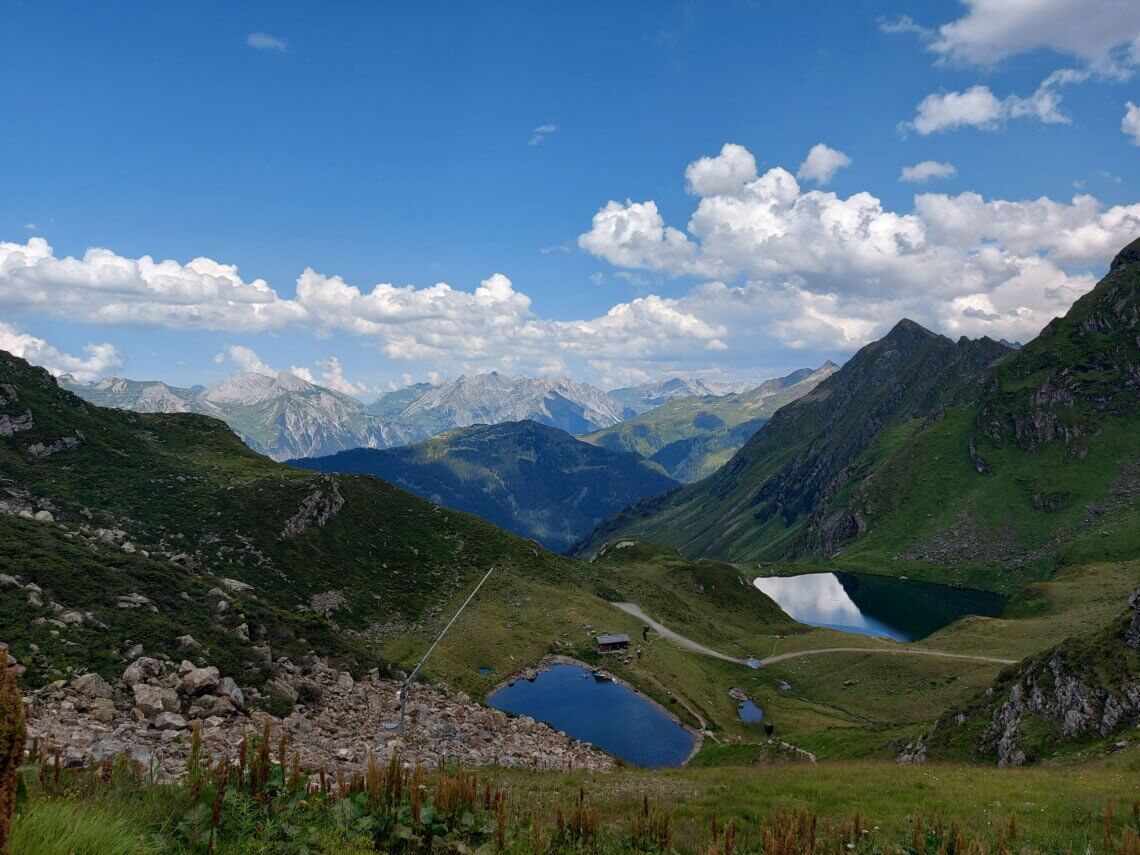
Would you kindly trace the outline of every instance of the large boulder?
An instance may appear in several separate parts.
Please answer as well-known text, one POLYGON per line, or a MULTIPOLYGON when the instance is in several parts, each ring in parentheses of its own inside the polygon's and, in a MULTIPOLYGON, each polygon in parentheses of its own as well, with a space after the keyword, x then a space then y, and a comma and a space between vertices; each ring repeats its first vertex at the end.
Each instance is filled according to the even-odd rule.
POLYGON ((95 673, 87 673, 72 680, 71 685, 79 694, 91 699, 99 698, 106 699, 112 698, 113 694, 111 686, 99 675, 95 673))
POLYGON ((148 680, 162 677, 165 672, 165 666, 161 661, 150 657, 140 657, 127 667, 123 675, 123 681, 130 687, 148 680))
POLYGON ((155 716, 153 724, 158 730, 178 730, 187 729, 189 726, 185 718, 181 715, 175 712, 163 712, 155 716))
POLYGON ((242 692, 233 679, 229 677, 225 677, 221 681, 218 688, 218 694, 227 698, 236 708, 241 709, 244 705, 244 697, 242 692))
POLYGON ((220 685, 220 676, 219 671, 214 665, 202 668, 196 668, 183 675, 181 683, 181 691, 185 694, 192 697, 213 692, 220 685))
POLYGON ((213 716, 225 717, 237 714, 238 710, 228 698, 223 696, 205 695, 194 700, 187 713, 190 718, 204 719, 213 716))
POLYGON ((178 713, 180 709, 180 702, 177 692, 173 689, 139 683, 133 686, 135 706, 145 717, 152 718, 164 712, 178 713))

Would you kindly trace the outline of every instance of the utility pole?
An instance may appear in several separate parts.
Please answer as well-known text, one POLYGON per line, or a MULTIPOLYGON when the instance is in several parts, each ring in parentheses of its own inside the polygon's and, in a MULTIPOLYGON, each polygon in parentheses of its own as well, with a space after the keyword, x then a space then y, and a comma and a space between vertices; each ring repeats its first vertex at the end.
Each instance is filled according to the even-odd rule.
POLYGON ((406 704, 411 685, 428 658, 442 639, 493 572, 496 567, 492 566, 457 611, 451 620, 432 644, 408 677, 397 694, 397 701, 400 714, 398 722, 391 722, 384 725, 386 729, 403 731, 406 704))

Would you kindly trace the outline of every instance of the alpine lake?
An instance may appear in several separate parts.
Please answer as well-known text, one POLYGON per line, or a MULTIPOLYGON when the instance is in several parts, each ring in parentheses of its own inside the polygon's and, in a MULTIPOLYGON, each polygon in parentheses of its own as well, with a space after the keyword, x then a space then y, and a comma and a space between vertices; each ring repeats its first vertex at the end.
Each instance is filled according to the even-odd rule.
MULTIPOLYGON (((496 690, 488 699, 488 705, 509 713, 532 717, 635 765, 652 768, 682 765, 692 754, 695 736, 649 699, 622 684, 580 665, 556 664, 539 671, 532 680, 520 678, 496 690)), ((998 616, 1006 603, 1000 595, 975 590, 844 571, 757 578, 753 583, 798 622, 860 635, 880 636, 903 642, 916 641, 968 614, 998 616)), ((763 711, 749 700, 739 705, 741 720, 762 727, 763 711)))

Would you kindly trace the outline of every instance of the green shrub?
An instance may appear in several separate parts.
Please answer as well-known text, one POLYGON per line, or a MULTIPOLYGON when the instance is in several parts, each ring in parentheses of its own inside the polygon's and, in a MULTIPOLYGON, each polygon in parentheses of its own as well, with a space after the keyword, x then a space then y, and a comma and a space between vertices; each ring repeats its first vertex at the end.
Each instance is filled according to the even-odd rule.
POLYGON ((273 692, 268 697, 265 707, 266 712, 278 718, 284 718, 293 712, 295 705, 294 701, 284 694, 273 692))
POLYGON ((298 702, 307 705, 311 705, 320 701, 322 694, 320 688, 313 683, 303 682, 298 687, 298 702))
POLYGON ((22 699, 14 678, 7 666, 7 651, 0 648, 0 853, 7 853, 9 849, 10 826, 15 799, 20 765, 23 755, 26 733, 22 699))

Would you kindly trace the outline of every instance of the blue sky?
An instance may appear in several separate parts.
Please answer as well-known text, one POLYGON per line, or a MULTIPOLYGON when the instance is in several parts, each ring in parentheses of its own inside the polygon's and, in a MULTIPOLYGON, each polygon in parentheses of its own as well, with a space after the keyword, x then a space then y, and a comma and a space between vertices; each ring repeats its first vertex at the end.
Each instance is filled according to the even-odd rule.
POLYGON ((905 314, 947 333, 1028 338, 1096 280, 1117 248, 1140 233, 1140 98, 1140 16, 1131 3, 1048 0, 1024 20, 1014 0, 916 4, 894 2, 623 4, 7 3, 0 67, 0 109, 7 118, 0 140, 0 345, 61 371, 208 383, 243 367, 289 369, 367 397, 391 384, 486 370, 565 373, 607 386, 680 373, 751 377, 845 357, 905 314), (920 183, 899 180, 901 169, 927 161, 946 174, 920 183), (138 267, 143 256, 176 263, 156 272, 138 267), (703 184, 685 171, 704 157, 703 184), (297 280, 313 270, 304 297, 297 280), (397 287, 369 297, 378 282, 397 287))

